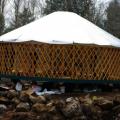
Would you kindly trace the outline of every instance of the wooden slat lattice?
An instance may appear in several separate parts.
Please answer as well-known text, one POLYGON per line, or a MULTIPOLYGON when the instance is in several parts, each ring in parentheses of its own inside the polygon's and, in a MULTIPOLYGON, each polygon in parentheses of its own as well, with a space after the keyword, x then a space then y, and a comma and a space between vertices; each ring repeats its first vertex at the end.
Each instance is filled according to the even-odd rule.
POLYGON ((120 80, 120 50, 119 48, 107 47, 98 46, 74 45, 54 45, 39 43, 34 43, 30 42, 32 43, 0 43, 0 74, 25 76, 36 77, 60 78, 66 78, 80 80, 120 80))

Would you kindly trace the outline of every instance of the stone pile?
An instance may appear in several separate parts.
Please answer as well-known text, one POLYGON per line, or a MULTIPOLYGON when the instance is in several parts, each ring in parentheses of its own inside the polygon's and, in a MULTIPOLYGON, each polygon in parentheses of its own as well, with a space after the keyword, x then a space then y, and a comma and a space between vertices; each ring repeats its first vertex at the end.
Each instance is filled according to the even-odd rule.
POLYGON ((34 93, 33 92, 30 86, 26 89, 24 89, 20 92, 16 92, 16 90, 12 89, 3 90, 7 88, 1 88, 0 95, 0 120, 120 120, 120 94, 114 95, 111 98, 109 95, 105 96, 101 96, 99 95, 95 96, 91 95, 85 95, 81 97, 81 95, 76 97, 71 95, 71 97, 67 97, 64 95, 60 95, 55 96, 49 95, 45 95, 39 96, 34 93))
POLYGON ((120 120, 120 95, 115 95, 115 97, 111 98, 104 96, 106 97, 91 96, 87 95, 83 97, 73 97, 63 98, 61 94, 61 99, 59 96, 59 100, 56 96, 56 98, 52 98, 51 96, 46 95, 42 96, 38 96, 34 94, 31 94, 29 90, 20 92, 22 93, 17 93, 15 90, 11 90, 7 92, 7 94, 0 96, 0 120, 120 120))

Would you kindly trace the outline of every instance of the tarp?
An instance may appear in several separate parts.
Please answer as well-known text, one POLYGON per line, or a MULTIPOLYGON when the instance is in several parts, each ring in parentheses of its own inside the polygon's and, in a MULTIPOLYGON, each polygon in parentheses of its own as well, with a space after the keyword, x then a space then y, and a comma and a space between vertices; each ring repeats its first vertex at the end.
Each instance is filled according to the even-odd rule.
POLYGON ((111 46, 120 47, 120 40, 107 32, 103 30, 87 20, 76 14, 71 12, 64 12, 60 11, 62 12, 56 12, 52 13, 33 22, 26 25, 1 36, 0 37, 0 41, 15 42, 24 42, 33 40, 34 41, 46 43, 55 44, 71 44, 75 43, 82 44, 87 44, 106 45, 111 46))

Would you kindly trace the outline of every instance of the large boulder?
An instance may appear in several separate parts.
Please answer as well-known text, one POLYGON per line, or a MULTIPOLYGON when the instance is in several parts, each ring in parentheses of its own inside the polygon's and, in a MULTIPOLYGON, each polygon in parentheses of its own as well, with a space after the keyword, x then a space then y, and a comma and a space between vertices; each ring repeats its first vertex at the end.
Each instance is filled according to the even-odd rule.
MULTIPOLYGON (((117 120, 117 119, 113 119, 113 115, 111 111, 102 111, 102 115, 101 120, 117 120)), ((118 119, 118 120, 119 120, 120 119, 118 119)))
POLYGON ((11 102, 15 104, 13 105, 18 105, 20 103, 20 99, 16 97, 12 99, 11 102))
POLYGON ((49 113, 56 114, 57 112, 56 107, 54 106, 50 107, 47 107, 49 113))
POLYGON ((20 96, 20 100, 23 102, 29 102, 30 98, 29 100, 29 95, 25 92, 21 92, 20 96))
POLYGON ((32 111, 38 113, 45 112, 49 111, 48 110, 45 104, 44 104, 37 103, 32 106, 32 111))
POLYGON ((43 96, 34 96, 30 95, 29 98, 30 100, 33 104, 38 103, 46 103, 46 98, 43 96))
POLYGON ((67 117, 78 116, 82 115, 82 111, 81 106, 79 100, 73 99, 74 98, 69 98, 67 99, 66 100, 66 104, 64 108, 62 108, 62 112, 66 118, 67 117))
POLYGON ((102 111, 100 107, 89 104, 83 104, 81 105, 83 114, 88 118, 93 120, 97 120, 101 118, 102 114, 102 111))
POLYGON ((75 99, 72 97, 70 97, 66 99, 66 103, 73 102, 75 99))
POLYGON ((113 106, 112 111, 116 113, 120 113, 120 105, 114 107, 113 106))
POLYGON ((79 99, 81 103, 92 105, 93 104, 93 100, 91 98, 89 94, 87 95, 83 98, 80 97, 79 99))
POLYGON ((18 97, 18 93, 14 90, 10 90, 7 95, 8 100, 9 99, 13 99, 14 97, 18 97))
POLYGON ((16 107, 16 111, 19 112, 28 112, 30 110, 30 106, 29 103, 24 103, 23 102, 19 103, 16 107))
POLYGON ((2 114, 7 110, 7 106, 3 104, 0 104, 0 114, 2 114))
POLYGON ((32 106, 32 111, 36 112, 37 113, 45 112, 50 113, 56 113, 57 112, 56 108, 53 104, 49 103, 47 104, 37 103, 32 106))
POLYGON ((113 101, 106 98, 100 97, 98 99, 97 97, 94 101, 93 99, 93 104, 98 106, 103 110, 108 110, 112 109, 113 105, 113 101))
POLYGON ((10 104, 10 101, 5 97, 0 96, 0 104, 6 104, 4 105, 10 104))
POLYGON ((114 106, 115 105, 120 105, 120 95, 116 95, 113 99, 114 106))
POLYGON ((109 100, 104 100, 100 105, 99 103, 99 107, 103 110, 111 110, 113 107, 113 101, 109 100))
POLYGON ((119 113, 113 117, 113 119, 118 120, 120 120, 120 113, 119 113))
POLYGON ((38 120, 40 119, 36 119, 36 114, 35 114, 31 112, 10 112, 12 111, 8 112, 3 116, 5 120, 38 120))
POLYGON ((53 102, 53 103, 59 111, 63 108, 65 108, 66 104, 67 103, 63 100, 56 100, 54 101, 53 102))

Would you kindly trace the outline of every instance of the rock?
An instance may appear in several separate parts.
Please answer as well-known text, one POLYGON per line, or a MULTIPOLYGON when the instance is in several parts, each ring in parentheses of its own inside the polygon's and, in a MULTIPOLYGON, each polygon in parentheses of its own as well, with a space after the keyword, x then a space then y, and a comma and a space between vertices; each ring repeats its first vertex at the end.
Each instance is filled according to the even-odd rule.
POLYGON ((98 105, 101 104, 104 99, 104 98, 99 97, 101 98, 96 98, 94 99, 93 97, 93 103, 94 105, 98 105))
POLYGON ((63 108, 65 108, 66 104, 64 100, 55 100, 57 101, 53 101, 55 102, 53 103, 56 107, 58 110, 59 111, 63 108))
POLYGON ((37 97, 38 99, 38 103, 46 103, 46 98, 43 96, 39 96, 37 97))
POLYGON ((7 106, 7 110, 10 111, 14 111, 16 107, 16 105, 12 104, 8 105, 7 106))
POLYGON ((101 114, 102 112, 100 107, 88 104, 83 104, 81 105, 83 114, 88 118, 89 118, 93 120, 98 120, 101 116, 101 114))
POLYGON ((120 120, 120 113, 118 114, 115 116, 114 115, 114 120, 120 120))
POLYGON ((84 97, 85 98, 81 97, 79 99, 79 101, 84 104, 93 104, 93 100, 91 99, 89 94, 84 97))
POLYGON ((9 91, 0 91, 0 96, 5 97, 7 96, 8 92, 9 91))
POLYGON ((27 89, 29 90, 25 90, 25 93, 29 95, 32 95, 34 93, 32 88, 27 89))
POLYGON ((3 105, 5 104, 0 104, 0 114, 2 114, 7 110, 7 106, 3 105))
POLYGON ((119 105, 120 103, 120 95, 116 95, 113 99, 113 104, 115 105, 119 105))
POLYGON ((117 115, 118 117, 118 113, 120 116, 120 105, 113 107, 112 112, 115 116, 117 115))
POLYGON ((30 120, 30 117, 26 114, 22 114, 16 113, 18 114, 13 114, 12 119, 13 120, 30 120))
POLYGON ((0 104, 8 104, 9 102, 9 100, 7 98, 3 97, 0 96, 0 104))
POLYGON ((23 103, 19 103, 16 108, 16 111, 19 112, 28 112, 30 110, 30 106, 29 103, 25 103, 21 102, 23 103))
POLYGON ((56 107, 49 104, 45 105, 46 104, 37 103, 32 106, 32 111, 39 113, 44 112, 51 113, 55 113, 56 115, 57 110, 56 112, 56 107))
POLYGON ((102 109, 103 110, 108 110, 112 109, 113 105, 113 101, 107 100, 105 100, 100 104, 99 105, 102 109))
POLYGON ((14 90, 10 90, 7 95, 7 98, 10 99, 15 98, 13 97, 18 97, 18 93, 14 90))
POLYGON ((6 87, 6 85, 0 85, 0 91, 9 91, 11 89, 8 87, 6 87))
POLYGON ((29 100, 29 95, 24 92, 21 92, 20 96, 20 100, 23 102, 29 102, 30 98, 29 100))
POLYGON ((57 113, 53 115, 52 116, 51 120, 65 120, 65 119, 61 114, 57 113))
POLYGON ((113 114, 109 111, 103 111, 102 114, 101 120, 116 120, 114 119, 113 118, 113 114))
POLYGON ((55 105, 52 104, 54 104, 52 100, 51 102, 50 102, 47 104, 46 105, 47 107, 51 107, 55 105))
POLYGON ((93 101, 93 104, 98 106, 101 107, 102 110, 108 110, 113 109, 111 108, 115 105, 113 105, 113 101, 111 100, 106 99, 106 98, 101 97, 96 99, 93 101))
POLYGON ((38 120, 40 119, 36 119, 36 114, 35 114, 31 112, 8 112, 3 116, 5 120, 38 120))
POLYGON ((44 112, 48 112, 48 110, 45 104, 43 104, 37 103, 32 106, 32 111, 35 112, 39 113, 44 112))
POLYGON ((67 117, 77 116, 82 115, 82 111, 81 106, 79 102, 80 101, 72 100, 74 99, 70 100, 69 99, 69 104, 68 102, 64 108, 62 108, 62 113, 67 117))
POLYGON ((30 95, 30 97, 29 97, 31 102, 34 104, 37 103, 46 103, 46 98, 43 96, 39 96, 33 97, 35 96, 30 95))
POLYGON ((38 99, 39 98, 32 96, 34 95, 30 95, 29 97, 30 101, 34 104, 37 103, 38 99))
POLYGON ((52 100, 52 95, 45 94, 44 96, 46 99, 46 101, 48 101, 52 100))
POLYGON ((88 120, 86 116, 83 115, 78 117, 73 117, 72 120, 88 120))
POLYGON ((98 97, 97 96, 93 96, 92 99, 94 101, 98 99, 98 97))
POLYGON ((79 97, 79 99, 80 103, 84 103, 84 98, 83 97, 79 97))
POLYGON ((21 102, 20 101, 19 99, 15 97, 15 98, 12 99, 12 102, 16 105, 17 105, 21 102))
MULTIPOLYGON (((88 120, 86 116, 82 115, 83 116, 80 116, 79 120, 88 120)), ((78 119, 77 118, 77 120, 78 120, 78 119)))
POLYGON ((48 110, 48 112, 53 113, 55 113, 55 115, 57 111, 56 106, 57 105, 55 105, 53 100, 50 101, 50 102, 46 104, 46 106, 48 110))
POLYGON ((69 103, 75 101, 79 101, 79 98, 75 97, 76 98, 73 97, 68 98, 66 99, 66 103, 69 103))
POLYGON ((91 105, 93 103, 92 99, 89 98, 85 98, 84 100, 84 104, 88 104, 91 105))
POLYGON ((53 107, 47 107, 49 113, 55 113, 55 115, 57 111, 55 106, 51 106, 53 107))
POLYGON ((71 97, 66 99, 66 103, 68 103, 74 101, 74 99, 75 98, 71 97))
POLYGON ((91 118, 92 114, 92 107, 94 106, 87 104, 82 104, 81 107, 82 107, 82 111, 85 116, 87 116, 88 119, 88 117, 91 118))
MULTIPOLYGON (((39 114, 40 115, 35 117, 37 118, 33 120, 54 120, 53 117, 53 115, 48 113, 49 112, 45 113, 47 112, 41 112, 43 113, 39 113, 39 114)), ((61 120, 62 120, 62 119, 61 118, 61 120)), ((37 114, 37 115, 38 115, 38 114, 37 114)))

